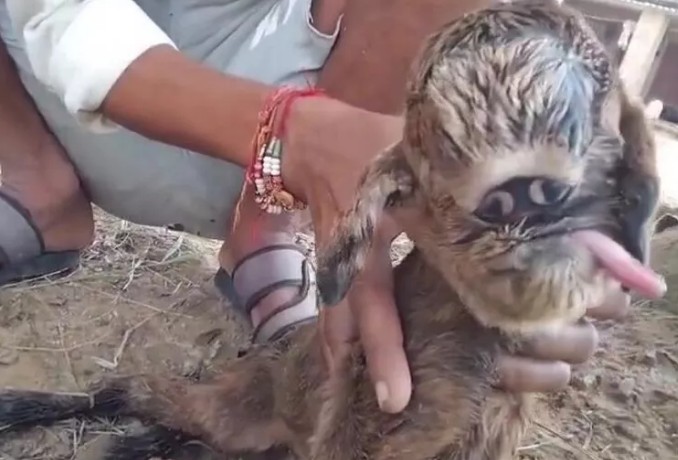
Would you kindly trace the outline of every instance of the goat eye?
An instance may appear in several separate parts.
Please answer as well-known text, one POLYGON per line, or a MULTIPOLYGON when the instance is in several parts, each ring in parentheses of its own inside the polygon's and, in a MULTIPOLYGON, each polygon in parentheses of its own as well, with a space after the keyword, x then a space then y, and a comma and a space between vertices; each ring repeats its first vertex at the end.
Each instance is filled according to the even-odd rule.
POLYGON ((534 204, 543 205, 551 205, 559 203, 565 200, 572 188, 567 184, 557 181, 545 179, 535 179, 529 184, 528 194, 529 198, 534 204))
POLYGON ((486 195, 481 204, 476 211, 476 215, 482 219, 490 221, 499 219, 507 216, 511 214, 515 207, 515 201, 513 196, 509 192, 501 190, 497 190, 486 195))

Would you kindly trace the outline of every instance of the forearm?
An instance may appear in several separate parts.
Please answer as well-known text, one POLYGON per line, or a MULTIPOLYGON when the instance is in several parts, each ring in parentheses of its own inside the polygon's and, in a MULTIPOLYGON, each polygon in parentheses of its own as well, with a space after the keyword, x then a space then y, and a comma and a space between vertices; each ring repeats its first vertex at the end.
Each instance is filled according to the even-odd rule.
MULTIPOLYGON (((167 35, 131 0, 6 0, 14 26, 24 39, 28 56, 37 78, 57 94, 71 113, 90 129, 115 128, 117 123, 153 139, 180 146, 244 166, 251 160, 250 144, 264 100, 273 88, 261 84, 222 74, 192 61, 178 51, 167 35)), ((367 160, 385 146, 379 131, 393 129, 383 124, 384 120, 336 101, 310 98, 293 104, 285 139, 282 172, 286 188, 304 199, 311 193, 305 183, 312 177, 329 178, 328 171, 356 168, 345 178, 348 184, 357 182, 356 174, 367 160), (358 159, 349 154, 353 149, 340 148, 350 139, 363 139, 365 149, 358 159)))
POLYGON ((192 61, 178 51, 168 36, 131 0, 7 0, 8 9, 15 28, 24 41, 27 53, 36 77, 60 98, 71 113, 90 129, 116 129, 115 122, 150 138, 198 151, 245 166, 250 158, 249 141, 254 132, 257 115, 270 88, 263 85, 218 73, 192 61))
POLYGON ((256 126, 258 113, 272 88, 262 84, 219 73, 193 61, 170 46, 157 46, 147 51, 132 63, 113 86, 104 100, 101 110, 106 117, 126 127, 153 139, 197 151, 241 165, 246 166, 251 158, 249 147, 256 126))

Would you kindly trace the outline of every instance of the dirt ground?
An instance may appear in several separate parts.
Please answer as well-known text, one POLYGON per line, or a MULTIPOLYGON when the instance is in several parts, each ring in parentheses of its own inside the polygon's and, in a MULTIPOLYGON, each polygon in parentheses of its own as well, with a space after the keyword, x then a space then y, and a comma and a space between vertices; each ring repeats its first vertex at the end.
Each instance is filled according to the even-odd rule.
MULTIPOLYGON (((0 388, 8 387, 82 392, 89 384, 109 372, 166 370, 185 375, 196 375, 218 361, 233 358, 248 341, 247 327, 221 302, 212 285, 217 244, 162 230, 149 229, 118 221, 99 213, 99 237, 85 255, 82 268, 63 280, 4 288, 0 294, 0 388)), ((594 460, 613 459, 661 460, 678 459, 678 294, 671 289, 678 286, 678 232, 671 230, 657 237, 654 244, 654 264, 667 278, 670 292, 664 301, 636 303, 632 315, 619 324, 598 323, 601 334, 601 349, 590 363, 576 370, 570 388, 544 398, 542 417, 521 450, 521 459, 545 460, 568 459, 594 460)), ((68 421, 52 427, 37 428, 21 435, 0 432, 0 460, 43 460, 89 459, 88 449, 105 437, 118 436, 130 428, 119 421, 101 420, 89 422, 68 421)))

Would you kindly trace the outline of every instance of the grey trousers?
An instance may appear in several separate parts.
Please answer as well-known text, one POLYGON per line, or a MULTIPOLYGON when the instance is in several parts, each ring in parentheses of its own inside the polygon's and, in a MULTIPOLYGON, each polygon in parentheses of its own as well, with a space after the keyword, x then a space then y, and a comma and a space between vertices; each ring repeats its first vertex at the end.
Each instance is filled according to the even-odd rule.
MULTIPOLYGON (((36 80, 32 73, 20 40, 13 29, 6 11, 5 0, 0 0, 0 34, 20 70, 20 77, 50 128, 66 149, 94 203, 114 215, 143 225, 162 226, 179 226, 190 233, 210 238, 223 239, 243 182, 243 170, 238 166, 183 149, 157 142, 126 130, 103 134, 89 132, 69 114, 58 98, 36 80)), ((286 84, 303 85, 314 82, 335 43, 337 32, 331 35, 322 34, 313 27, 310 20, 310 0, 135 0, 146 12, 172 39, 183 52, 220 71, 270 84, 286 84)))

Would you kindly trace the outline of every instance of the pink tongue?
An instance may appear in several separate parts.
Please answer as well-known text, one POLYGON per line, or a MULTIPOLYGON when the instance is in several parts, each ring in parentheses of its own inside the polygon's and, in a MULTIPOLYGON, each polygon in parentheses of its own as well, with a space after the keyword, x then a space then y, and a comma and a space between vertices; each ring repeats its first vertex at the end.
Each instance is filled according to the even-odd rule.
POLYGON ((573 233, 572 238, 587 247, 594 255, 602 266, 618 281, 627 288, 649 298, 661 298, 665 293, 667 288, 663 278, 631 256, 623 247, 607 236, 597 231, 587 230, 573 233))

